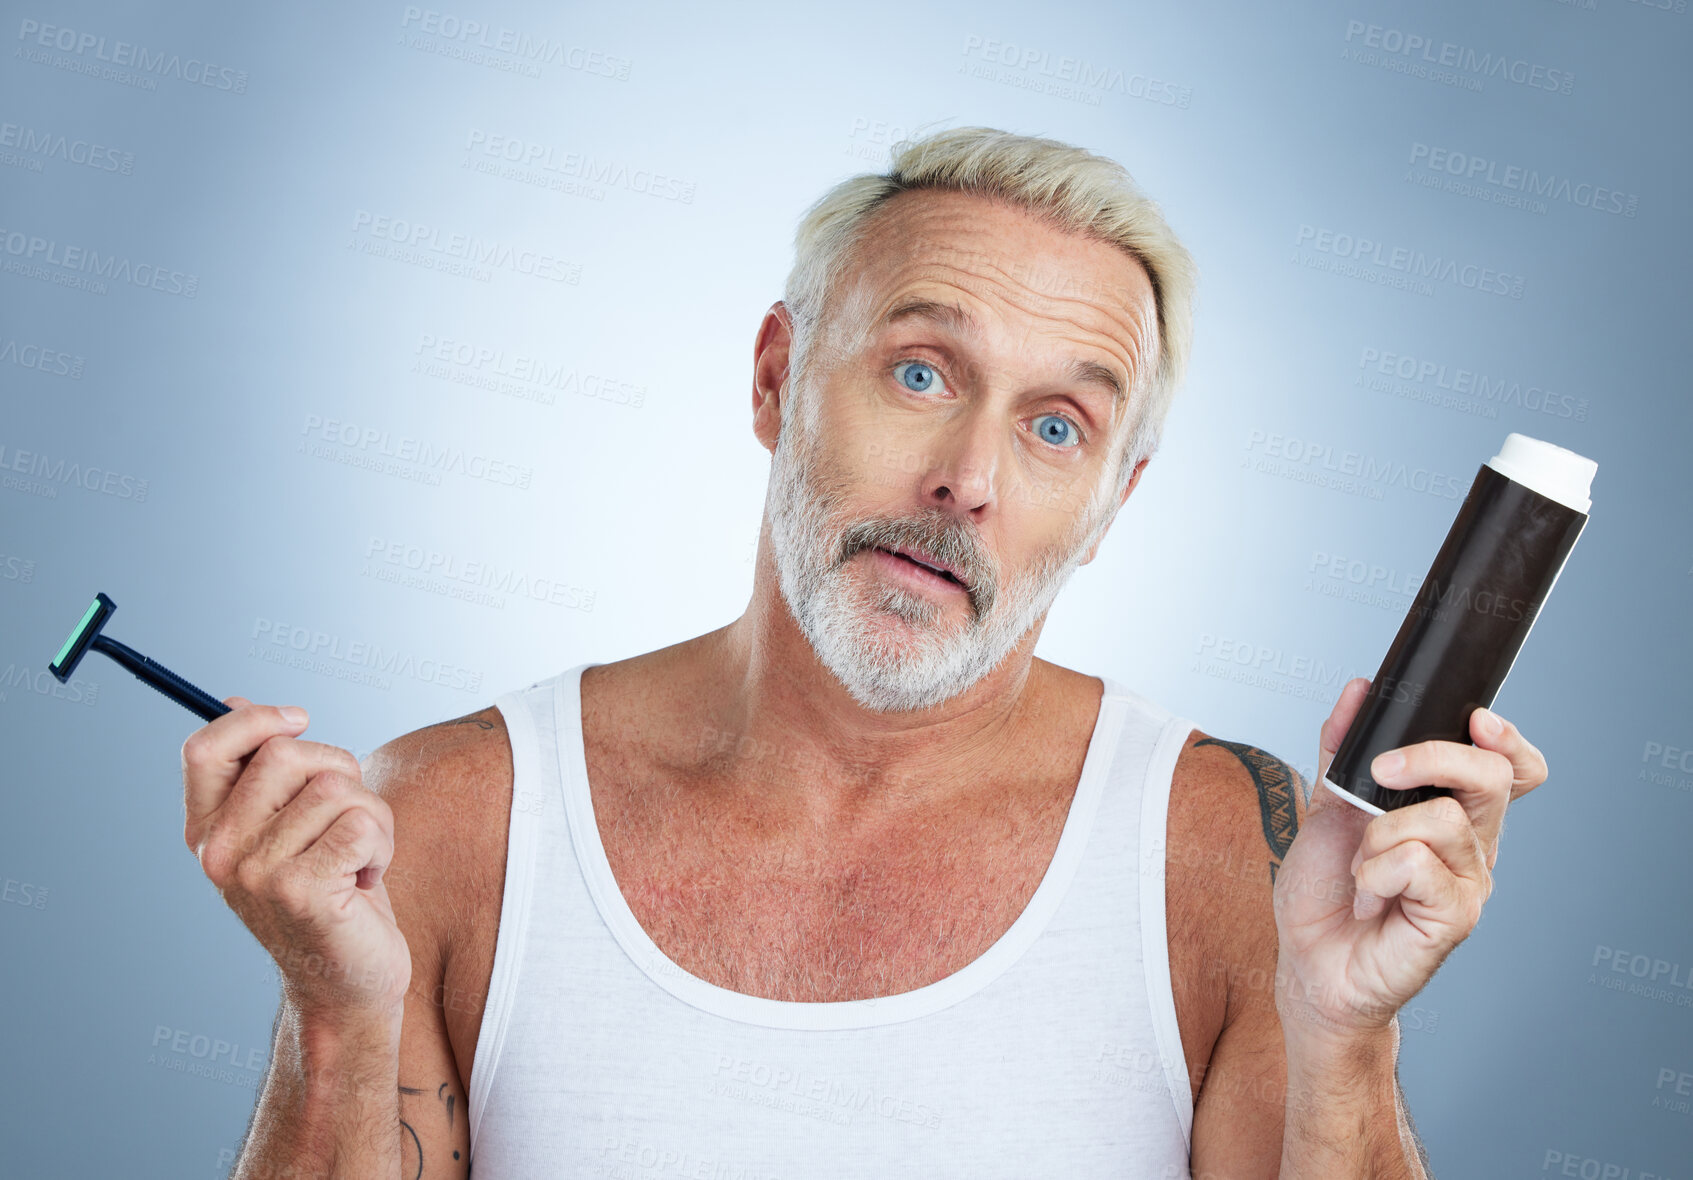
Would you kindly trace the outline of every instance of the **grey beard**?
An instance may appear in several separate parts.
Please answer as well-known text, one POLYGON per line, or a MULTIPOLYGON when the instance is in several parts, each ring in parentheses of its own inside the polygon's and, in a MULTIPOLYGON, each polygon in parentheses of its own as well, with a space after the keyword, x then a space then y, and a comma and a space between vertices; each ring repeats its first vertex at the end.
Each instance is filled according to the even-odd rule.
MULTIPOLYGON (((782 597, 818 658, 860 705, 874 712, 906 712, 928 708, 961 694, 995 669, 1043 615, 1112 517, 1090 501, 1077 528, 1001 589, 990 557, 961 526, 935 514, 916 521, 862 521, 842 529, 833 522, 843 503, 843 486, 817 464, 817 448, 803 426, 804 408, 793 404, 783 424, 774 453, 768 495, 773 553, 782 597), (944 618, 944 607, 927 597, 891 584, 878 584, 865 605, 845 568, 846 561, 865 548, 918 544, 970 574, 971 617, 962 624, 944 618), (889 615, 905 624, 889 626, 889 615)), ((817 391, 807 391, 801 398, 809 402, 817 391)))

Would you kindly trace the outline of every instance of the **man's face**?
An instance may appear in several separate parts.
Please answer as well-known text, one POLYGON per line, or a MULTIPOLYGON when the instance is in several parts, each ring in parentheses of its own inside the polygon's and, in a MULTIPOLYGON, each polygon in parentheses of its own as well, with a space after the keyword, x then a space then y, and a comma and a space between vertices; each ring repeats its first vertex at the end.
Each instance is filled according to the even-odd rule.
POLYGON ((1131 416, 1130 393, 1157 356, 1156 315, 1151 284, 1142 266, 1115 246, 1058 230, 1021 210, 963 193, 918 191, 890 199, 839 285, 805 374, 793 377, 773 460, 769 501, 774 555, 782 594, 819 658, 865 708, 902 712, 935 705, 962 692, 993 670, 1040 619, 1075 568, 1089 560, 1120 504, 1111 495, 1131 416), (950 581, 891 551, 913 549, 956 572, 950 581))

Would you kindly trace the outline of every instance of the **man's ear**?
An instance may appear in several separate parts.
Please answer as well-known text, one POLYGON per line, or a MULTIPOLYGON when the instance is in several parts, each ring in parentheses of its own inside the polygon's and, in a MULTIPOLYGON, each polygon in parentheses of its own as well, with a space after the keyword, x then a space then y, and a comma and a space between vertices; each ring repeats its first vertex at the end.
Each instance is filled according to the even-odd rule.
POLYGON ((784 303, 778 299, 765 314, 755 340, 755 358, 752 395, 754 433, 762 445, 773 454, 781 427, 782 403, 787 391, 789 356, 792 339, 791 317, 784 303))
MULTIPOLYGON (((1146 465, 1150 462, 1151 456, 1147 456, 1138 462, 1132 472, 1131 477, 1124 489, 1119 505, 1119 511, 1124 505, 1136 486, 1146 465)), ((1094 558, 1100 545, 1108 534, 1111 527, 1109 523, 1090 549, 1080 564, 1085 565, 1091 562, 1094 558)), ((1116 518, 1113 514, 1112 524, 1116 518)))

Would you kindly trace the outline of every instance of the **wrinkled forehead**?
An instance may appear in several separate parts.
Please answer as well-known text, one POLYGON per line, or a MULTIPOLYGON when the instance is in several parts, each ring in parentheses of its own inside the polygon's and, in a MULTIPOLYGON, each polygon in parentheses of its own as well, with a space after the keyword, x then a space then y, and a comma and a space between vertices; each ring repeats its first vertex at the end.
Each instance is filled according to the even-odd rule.
POLYGON ((989 326, 1027 338, 1083 339, 1119 356, 1139 374, 1144 359, 1156 355, 1156 305, 1150 277, 1138 260, 1112 242, 1066 230, 1031 212, 997 200, 956 192, 910 191, 889 199, 874 213, 835 294, 837 339, 848 348, 865 345, 887 314, 916 295, 943 301, 957 295, 989 326))

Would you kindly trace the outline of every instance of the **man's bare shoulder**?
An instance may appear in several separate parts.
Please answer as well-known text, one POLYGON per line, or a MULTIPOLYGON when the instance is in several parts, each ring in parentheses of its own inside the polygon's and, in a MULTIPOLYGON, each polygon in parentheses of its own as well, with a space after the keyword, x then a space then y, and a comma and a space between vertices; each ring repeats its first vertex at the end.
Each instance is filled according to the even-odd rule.
POLYGON ((493 704, 475 712, 418 728, 394 738, 370 753, 363 764, 366 785, 380 794, 401 796, 401 803, 427 805, 445 825, 478 818, 493 795, 510 793, 512 778, 511 750, 503 715, 493 704))
POLYGON ((1308 788, 1299 772, 1283 758, 1250 743, 1216 737, 1197 728, 1191 730, 1177 764, 1175 790, 1183 790, 1185 803, 1215 836, 1232 835, 1241 852, 1254 850, 1253 868, 1242 868, 1239 876, 1273 886, 1275 876, 1297 833, 1304 811, 1308 788), (1219 821, 1227 824, 1226 830, 1216 828, 1219 821))
POLYGON ((393 862, 383 879, 390 882, 398 920, 410 939, 415 931, 426 931, 441 949, 455 918, 491 895, 497 900, 502 885, 513 779, 510 743, 500 709, 491 705, 477 711, 404 733, 373 750, 362 762, 364 784, 387 801, 395 817, 395 849, 393 862))
POLYGON ((718 631, 614 661, 595 664, 584 670, 581 688, 584 740, 599 754, 623 764, 638 764, 680 771, 696 765, 703 734, 719 735, 702 721, 704 703, 724 698, 734 687, 725 677, 725 663, 720 657, 722 632, 718 631))
POLYGON ((1282 758, 1252 743, 1215 737, 1195 727, 1180 755, 1172 785, 1170 828, 1170 873, 1189 885, 1181 892, 1195 909, 1193 930, 1207 941, 1199 969, 1211 984, 1226 983, 1228 1021, 1238 1017, 1244 1006, 1273 1008, 1273 972, 1278 941, 1273 902, 1275 878, 1305 815, 1306 784, 1297 770, 1282 758))

